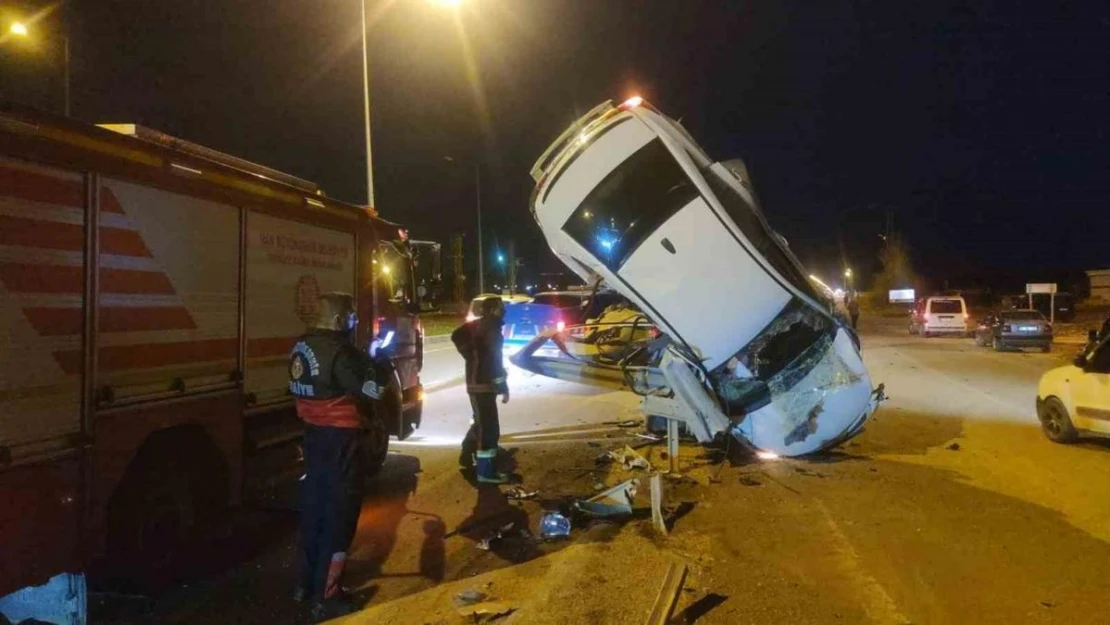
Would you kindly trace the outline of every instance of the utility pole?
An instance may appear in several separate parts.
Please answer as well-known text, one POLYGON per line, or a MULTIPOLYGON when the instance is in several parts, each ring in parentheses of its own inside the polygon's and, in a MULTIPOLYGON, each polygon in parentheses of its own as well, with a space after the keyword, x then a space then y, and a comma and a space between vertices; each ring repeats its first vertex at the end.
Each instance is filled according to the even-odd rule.
POLYGON ((476 197, 477 227, 478 269, 478 285, 479 293, 485 293, 484 272, 484 258, 482 228, 481 217, 482 213, 481 202, 481 186, 480 165, 476 160, 474 164, 476 197))
POLYGON ((465 275, 463 271, 463 238, 461 234, 456 234, 451 236, 451 252, 453 275, 453 298, 456 303, 464 302, 466 298, 465 285, 465 275))

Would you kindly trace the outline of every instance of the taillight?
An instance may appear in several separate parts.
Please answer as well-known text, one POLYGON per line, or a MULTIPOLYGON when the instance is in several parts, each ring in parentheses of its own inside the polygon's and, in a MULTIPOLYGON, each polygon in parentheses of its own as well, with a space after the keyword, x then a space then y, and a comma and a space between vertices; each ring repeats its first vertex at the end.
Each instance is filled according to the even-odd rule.
POLYGON ((1013 327, 1009 324, 1004 324, 1002 328, 1003 332, 1011 332, 1013 327))
POLYGON ((558 321, 556 325, 556 328, 558 332, 562 332, 565 330, 566 324, 562 321, 558 321))
POLYGON ((637 95, 630 98, 625 101, 618 107, 622 110, 627 110, 635 108, 639 106, 643 103, 643 98, 637 95))

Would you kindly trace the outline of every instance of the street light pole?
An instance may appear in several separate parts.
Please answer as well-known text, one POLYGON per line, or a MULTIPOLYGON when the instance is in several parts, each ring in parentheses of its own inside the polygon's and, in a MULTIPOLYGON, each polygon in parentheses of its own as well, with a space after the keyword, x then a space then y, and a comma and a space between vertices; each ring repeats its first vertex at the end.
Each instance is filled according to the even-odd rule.
POLYGON ((481 204, 480 163, 474 162, 476 198, 477 224, 478 267, 478 281, 479 293, 485 293, 484 282, 484 258, 481 216, 482 213, 481 204))
POLYGON ((370 103, 368 40, 366 13, 366 0, 359 0, 361 13, 363 67, 364 105, 365 139, 367 190, 367 206, 371 207, 375 206, 371 141, 371 126, 370 103))
POLYGON ((68 35, 63 36, 64 58, 64 113, 67 118, 71 116, 71 102, 70 69, 70 45, 68 35))

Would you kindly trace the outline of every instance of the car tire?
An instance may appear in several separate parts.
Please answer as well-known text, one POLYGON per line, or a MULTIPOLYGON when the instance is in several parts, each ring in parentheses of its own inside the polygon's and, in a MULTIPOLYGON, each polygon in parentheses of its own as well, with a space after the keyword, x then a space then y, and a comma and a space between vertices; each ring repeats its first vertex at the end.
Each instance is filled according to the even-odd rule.
POLYGON ((1056 397, 1050 397, 1044 402, 1039 415, 1043 430, 1047 438, 1053 442, 1065 444, 1078 440, 1078 433, 1071 421, 1066 408, 1062 402, 1056 397))
POLYGON ((1005 347, 1000 338, 996 336, 992 338, 992 346, 995 352, 1000 352, 1004 351, 1005 347))

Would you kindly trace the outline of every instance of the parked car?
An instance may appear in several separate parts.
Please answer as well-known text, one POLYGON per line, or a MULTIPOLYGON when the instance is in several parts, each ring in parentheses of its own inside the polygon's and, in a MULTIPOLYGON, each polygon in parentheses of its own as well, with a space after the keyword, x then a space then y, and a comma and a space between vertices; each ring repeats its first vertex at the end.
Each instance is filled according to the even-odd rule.
POLYGON ((990 346, 999 351, 1010 348, 1038 348, 1045 352, 1049 352, 1053 341, 1053 327, 1040 311, 1027 309, 1021 310, 1003 311, 987 317, 977 327, 975 336, 977 345, 984 347, 990 346))
POLYGON ((1088 345, 1072 364, 1050 370, 1044 374, 1039 382, 1036 409, 1044 433, 1050 440, 1061 443, 1073 442, 1083 435, 1110 436, 1110 336, 1104 335, 1088 345))
POLYGON ((491 297, 500 297, 506 305, 506 309, 515 304, 531 301, 531 298, 525 295, 508 295, 492 293, 484 293, 477 296, 472 300, 468 308, 466 321, 472 321, 481 317, 481 302, 491 297))
POLYGON ((928 298, 925 302, 924 309, 914 315, 911 320, 911 333, 919 333, 927 337, 944 334, 951 335, 973 335, 968 328, 969 315, 966 302, 962 296, 935 296, 928 298))
POLYGON ((528 343, 541 333, 550 330, 562 331, 566 327, 582 323, 590 295, 589 291, 539 292, 528 302, 507 307, 504 321, 503 334, 506 348, 518 348, 528 343))

